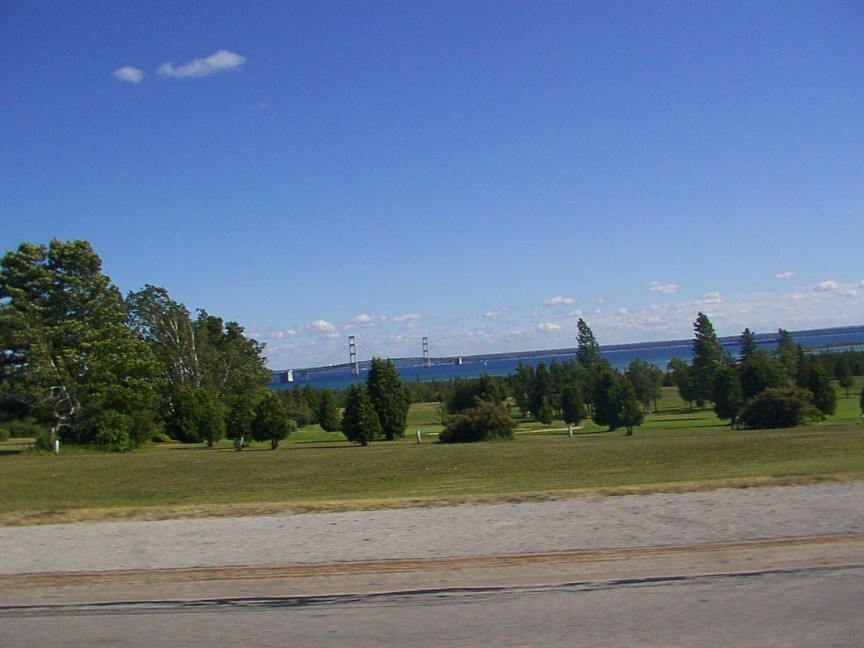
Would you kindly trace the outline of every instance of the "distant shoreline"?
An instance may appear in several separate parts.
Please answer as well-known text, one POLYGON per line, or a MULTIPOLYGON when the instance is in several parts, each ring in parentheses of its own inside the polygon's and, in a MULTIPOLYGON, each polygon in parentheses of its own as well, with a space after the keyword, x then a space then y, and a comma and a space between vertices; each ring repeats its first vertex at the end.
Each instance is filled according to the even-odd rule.
MULTIPOLYGON (((459 362, 470 364, 504 360, 575 356, 577 347, 465 355, 439 356, 428 358, 433 365, 447 365, 459 362)), ((864 340, 864 325, 847 326, 788 331, 794 339, 827 336, 841 336, 847 333, 855 337, 846 342, 835 342, 823 346, 832 347, 854 346, 861 345, 864 340)), ((651 341, 605 345, 601 345, 601 353, 608 354, 616 352, 681 347, 690 347, 693 339, 679 339, 677 340, 651 341)), ((291 369, 295 374, 350 369, 350 362, 297 368, 291 369)), ((409 367, 423 364, 422 356, 408 356, 399 358, 389 358, 398 367, 409 367)), ((755 339, 758 344, 765 346, 778 342, 778 333, 755 333, 755 339)), ((725 336, 717 339, 726 348, 737 345, 740 336, 725 336)), ((290 369, 276 369, 271 371, 273 375, 286 373, 290 369)), ((807 344, 804 348, 820 348, 820 344, 807 344)), ((361 367, 368 365, 369 361, 364 360, 359 363, 361 367)))

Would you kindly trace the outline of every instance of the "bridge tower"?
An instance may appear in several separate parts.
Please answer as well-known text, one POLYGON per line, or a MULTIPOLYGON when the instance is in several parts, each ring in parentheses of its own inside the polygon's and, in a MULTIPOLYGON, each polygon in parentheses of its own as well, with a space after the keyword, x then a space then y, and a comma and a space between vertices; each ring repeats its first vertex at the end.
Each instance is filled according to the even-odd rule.
POLYGON ((429 348, 428 337, 424 336, 422 339, 423 359, 423 367, 431 367, 431 362, 429 354, 429 348))
POLYGON ((357 356, 356 339, 352 334, 349 338, 349 363, 351 367, 351 375, 359 375, 359 364, 357 356))

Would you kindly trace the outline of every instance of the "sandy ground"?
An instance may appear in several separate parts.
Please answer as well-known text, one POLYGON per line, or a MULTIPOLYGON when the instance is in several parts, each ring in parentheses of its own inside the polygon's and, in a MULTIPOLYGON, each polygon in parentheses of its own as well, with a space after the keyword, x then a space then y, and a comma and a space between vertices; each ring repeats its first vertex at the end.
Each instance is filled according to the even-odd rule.
POLYGON ((0 575, 210 567, 288 565, 403 559, 452 558, 715 543, 864 533, 864 482, 722 490, 709 492, 588 498, 548 502, 476 505, 355 512, 288 514, 256 517, 62 524, 26 527, 0 527, 0 575))

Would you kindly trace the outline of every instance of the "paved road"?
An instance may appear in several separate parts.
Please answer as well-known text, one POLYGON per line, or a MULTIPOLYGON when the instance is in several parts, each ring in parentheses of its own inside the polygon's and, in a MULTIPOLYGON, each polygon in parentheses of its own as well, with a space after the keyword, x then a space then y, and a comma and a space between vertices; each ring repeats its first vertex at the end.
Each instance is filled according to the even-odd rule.
POLYGON ((254 599, 0 610, 4 645, 25 648, 51 646, 90 648, 99 645, 144 646, 159 648, 235 645, 376 648, 383 646, 636 646, 715 646, 764 647, 861 646, 862 631, 861 602, 864 598, 864 567, 816 568, 765 573, 571 585, 469 590, 443 590, 419 593, 325 597, 317 599, 254 599))
POLYGON ((516 504, 215 520, 89 524, 0 529, 0 624, 3 646, 184 645, 471 646, 487 642, 505 646, 639 646, 643 645, 860 646, 864 630, 860 609, 864 589, 864 483, 516 504))

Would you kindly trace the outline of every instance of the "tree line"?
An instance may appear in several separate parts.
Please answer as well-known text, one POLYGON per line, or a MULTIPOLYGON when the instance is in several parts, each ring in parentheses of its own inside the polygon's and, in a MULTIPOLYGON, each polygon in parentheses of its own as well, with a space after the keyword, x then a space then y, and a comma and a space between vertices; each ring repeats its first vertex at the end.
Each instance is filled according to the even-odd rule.
POLYGON ((516 422, 510 413, 512 404, 522 416, 548 425, 557 419, 573 426, 588 418, 612 431, 623 427, 631 435, 658 398, 664 385, 675 385, 684 401, 694 408, 710 404, 720 418, 755 428, 795 425, 807 419, 834 413, 837 401, 830 375, 847 391, 864 371, 864 352, 808 354, 781 328, 776 351, 760 349, 748 328, 741 334, 739 358, 733 358, 721 347, 709 318, 700 312, 695 320, 692 360, 673 359, 665 371, 636 358, 621 372, 602 357, 600 346, 586 321, 578 320, 576 359, 533 366, 520 365, 512 375, 427 383, 402 381, 391 360, 373 359, 368 378, 342 392, 305 387, 282 391, 270 390, 262 343, 248 337, 240 325, 198 309, 194 315, 160 287, 149 285, 124 297, 101 271, 101 261, 87 241, 53 241, 47 245, 24 243, 0 260, 0 431, 14 430, 18 436, 34 436, 45 447, 55 440, 119 450, 135 448, 149 439, 168 438, 211 445, 224 438, 234 439, 239 450, 247 439, 269 443, 273 449, 294 429, 316 423, 325 431, 339 431, 358 445, 404 437, 409 402, 442 402, 442 442, 453 442, 512 437, 516 422))

